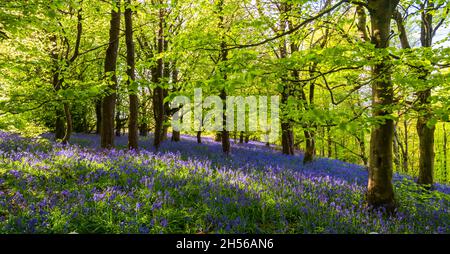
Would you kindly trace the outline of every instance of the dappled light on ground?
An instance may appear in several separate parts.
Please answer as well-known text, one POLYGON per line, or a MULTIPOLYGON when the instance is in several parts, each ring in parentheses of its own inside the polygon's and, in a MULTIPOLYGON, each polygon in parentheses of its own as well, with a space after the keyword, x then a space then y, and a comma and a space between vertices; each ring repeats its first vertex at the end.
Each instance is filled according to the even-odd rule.
POLYGON ((63 146, 46 139, 25 139, 8 133, 0 133, 0 233, 67 233, 71 232, 86 233, 321 233, 449 233, 450 217, 450 187, 437 184, 436 191, 428 192, 421 190, 411 181, 400 175, 394 176, 399 210, 389 218, 379 212, 369 212, 364 201, 367 178, 367 171, 360 166, 329 159, 318 159, 305 167, 302 163, 302 155, 291 157, 282 155, 277 151, 258 143, 242 144, 232 144, 232 155, 226 158, 220 153, 221 145, 206 138, 204 144, 196 144, 194 138, 183 136, 181 142, 164 142, 159 152, 153 151, 151 137, 140 141, 142 149, 138 152, 125 150, 127 138, 122 136, 116 140, 117 150, 101 150, 98 146, 99 136, 75 134, 71 145, 63 146))

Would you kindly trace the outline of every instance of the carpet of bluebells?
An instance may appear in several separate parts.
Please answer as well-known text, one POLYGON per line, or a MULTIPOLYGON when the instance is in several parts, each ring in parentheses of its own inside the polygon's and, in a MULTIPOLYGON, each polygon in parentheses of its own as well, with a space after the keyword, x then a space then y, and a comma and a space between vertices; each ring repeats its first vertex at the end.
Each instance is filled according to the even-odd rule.
POLYGON ((398 209, 393 216, 383 215, 383 211, 370 211, 364 202, 367 179, 367 170, 360 166, 329 159, 318 159, 307 166, 302 165, 302 155, 290 157, 256 142, 232 145, 232 156, 226 157, 222 156, 220 144, 204 137, 204 144, 196 144, 195 139, 184 135, 181 142, 165 142, 157 153, 153 150, 151 137, 140 140, 142 149, 138 152, 126 150, 126 136, 116 139, 117 150, 103 150, 98 147, 100 137, 93 135, 76 134, 69 145, 63 146, 52 141, 50 133, 34 140, 7 133, 0 132, 0 233, 239 233, 450 233, 450 186, 437 184, 434 191, 421 190, 409 177, 395 175, 395 187, 398 209))

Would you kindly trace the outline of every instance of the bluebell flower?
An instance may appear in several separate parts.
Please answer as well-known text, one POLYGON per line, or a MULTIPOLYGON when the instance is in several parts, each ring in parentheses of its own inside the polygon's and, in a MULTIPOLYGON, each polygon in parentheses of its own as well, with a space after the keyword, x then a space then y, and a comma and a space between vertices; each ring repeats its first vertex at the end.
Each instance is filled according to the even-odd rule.
POLYGON ((168 222, 167 219, 163 218, 163 220, 162 218, 160 223, 162 227, 167 227, 168 226, 168 222))
POLYGON ((153 210, 151 211, 161 209, 162 207, 162 203, 161 201, 158 201, 154 202, 151 209, 153 210))

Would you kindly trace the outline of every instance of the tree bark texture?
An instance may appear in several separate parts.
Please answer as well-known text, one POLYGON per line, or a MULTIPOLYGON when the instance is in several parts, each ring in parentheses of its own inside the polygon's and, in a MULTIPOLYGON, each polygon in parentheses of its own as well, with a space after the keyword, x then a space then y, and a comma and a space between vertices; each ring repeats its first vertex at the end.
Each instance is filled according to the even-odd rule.
POLYGON ((102 113, 101 136, 101 147, 103 148, 110 149, 114 147, 114 118, 116 98, 117 79, 116 74, 116 65, 117 61, 119 44, 120 24, 121 16, 120 5, 120 1, 114 0, 113 3, 117 6, 111 10, 111 16, 109 36, 109 44, 106 53, 104 69, 107 81, 109 81, 107 95, 103 98, 102 105, 102 113))

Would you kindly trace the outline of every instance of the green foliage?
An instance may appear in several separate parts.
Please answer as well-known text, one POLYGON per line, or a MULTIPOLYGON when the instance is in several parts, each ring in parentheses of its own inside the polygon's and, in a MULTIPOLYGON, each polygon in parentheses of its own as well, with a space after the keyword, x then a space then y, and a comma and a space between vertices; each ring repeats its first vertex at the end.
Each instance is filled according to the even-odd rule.
POLYGON ((49 131, 48 128, 44 127, 42 123, 36 122, 32 114, 28 113, 29 114, 12 115, 8 115, 0 116, 0 130, 19 134, 25 137, 35 137, 40 135, 49 131))

